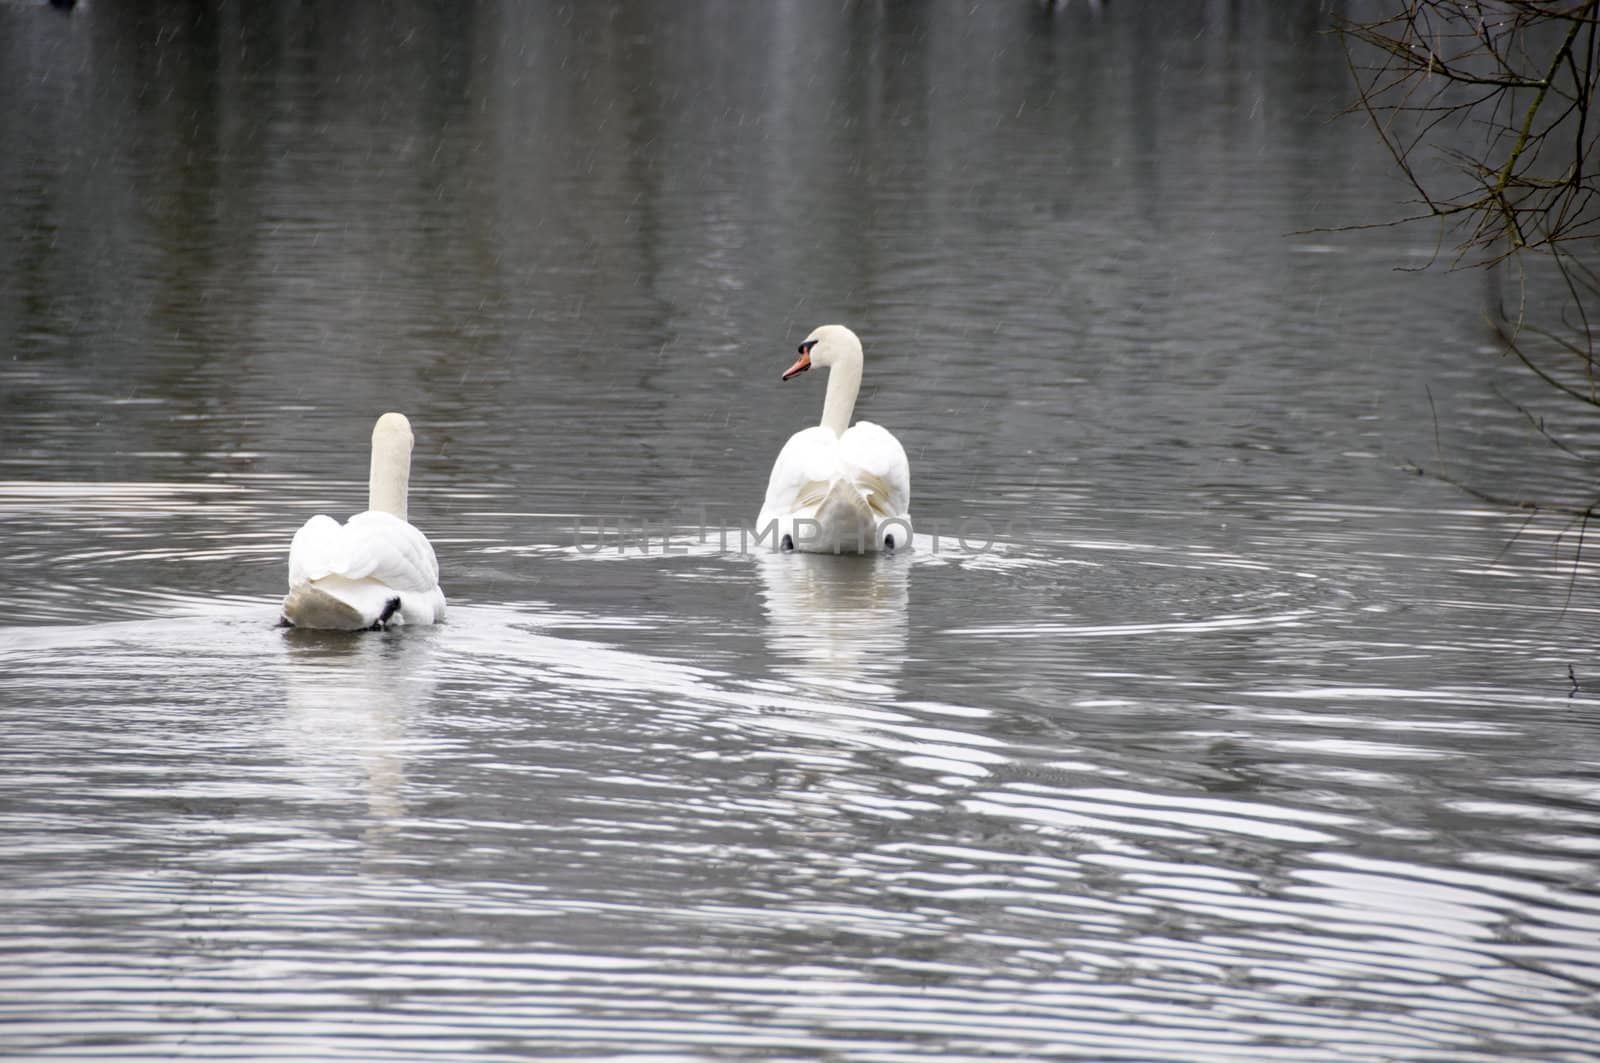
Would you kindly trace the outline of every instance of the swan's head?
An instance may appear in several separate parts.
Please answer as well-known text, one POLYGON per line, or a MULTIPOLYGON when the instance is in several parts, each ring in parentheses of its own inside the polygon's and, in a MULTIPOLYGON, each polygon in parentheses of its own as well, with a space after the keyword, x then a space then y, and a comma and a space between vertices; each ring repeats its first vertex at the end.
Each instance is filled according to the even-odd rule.
POLYGON ((391 439, 402 440, 408 453, 413 443, 413 435, 407 416, 397 412, 387 412, 379 418, 373 430, 373 443, 375 447, 382 441, 391 439))
POLYGON ((783 374, 781 379, 787 380, 814 366, 824 368, 852 360, 859 365, 862 358, 862 348, 858 337, 847 327, 835 324, 817 327, 798 347, 799 357, 783 374))

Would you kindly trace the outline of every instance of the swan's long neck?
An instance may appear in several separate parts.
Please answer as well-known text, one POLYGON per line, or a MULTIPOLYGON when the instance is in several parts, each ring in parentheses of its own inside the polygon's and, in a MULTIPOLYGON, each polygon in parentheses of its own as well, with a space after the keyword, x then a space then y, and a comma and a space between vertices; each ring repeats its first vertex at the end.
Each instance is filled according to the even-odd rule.
POLYGON ((403 520, 407 520, 408 486, 412 445, 412 436, 407 423, 390 421, 395 415, 384 415, 373 432, 369 484, 369 510, 389 513, 403 520))
POLYGON ((862 377, 862 359, 859 355, 839 358, 830 368, 821 425, 831 429, 836 436, 842 436, 850 424, 862 377))

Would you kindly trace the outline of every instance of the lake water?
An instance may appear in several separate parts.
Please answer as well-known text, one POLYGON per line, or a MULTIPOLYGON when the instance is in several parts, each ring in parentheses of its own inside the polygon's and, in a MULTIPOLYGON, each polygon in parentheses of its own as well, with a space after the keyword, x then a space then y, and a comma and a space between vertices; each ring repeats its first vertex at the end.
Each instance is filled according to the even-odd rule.
POLYGON ((1407 193, 1369 129, 1330 118, 1350 97, 1343 55, 1318 4, 848 3, 225 5, 82 3, 71 13, 9 0, 0 19, 0 1055, 45 1058, 523 1059, 1566 1061, 1600 1059, 1600 576, 1576 519, 1494 505, 1467 491, 1585 505, 1592 470, 1543 439, 1532 420, 1576 448, 1600 435, 1499 354, 1483 324, 1484 278, 1432 268, 1433 230, 1314 231, 1396 217, 1407 193), (821 412, 819 373, 779 383, 800 338, 829 320, 852 325, 868 351, 860 414, 895 430, 911 457, 918 548, 876 561, 738 550, 779 447, 821 412), (404 410, 417 432, 411 517, 436 544, 451 612, 442 627, 340 637, 275 628, 290 536, 309 515, 361 510, 372 420, 404 410))

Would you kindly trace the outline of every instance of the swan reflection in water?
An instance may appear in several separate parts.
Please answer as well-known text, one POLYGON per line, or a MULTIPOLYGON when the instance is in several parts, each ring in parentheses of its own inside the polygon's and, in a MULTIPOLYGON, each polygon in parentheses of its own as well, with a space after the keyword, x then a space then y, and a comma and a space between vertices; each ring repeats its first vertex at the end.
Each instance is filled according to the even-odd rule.
POLYGON ((893 695, 907 653, 910 555, 841 556, 774 552, 756 555, 761 576, 770 655, 785 676, 813 685, 823 685, 854 696, 893 695))
POLYGON ((398 633, 356 635, 300 630, 284 631, 286 700, 283 740, 299 770, 299 779, 313 801, 338 802, 364 798, 372 821, 365 835, 371 842, 394 830, 404 813, 405 766, 411 729, 431 704, 435 682, 431 633, 421 630, 398 633))

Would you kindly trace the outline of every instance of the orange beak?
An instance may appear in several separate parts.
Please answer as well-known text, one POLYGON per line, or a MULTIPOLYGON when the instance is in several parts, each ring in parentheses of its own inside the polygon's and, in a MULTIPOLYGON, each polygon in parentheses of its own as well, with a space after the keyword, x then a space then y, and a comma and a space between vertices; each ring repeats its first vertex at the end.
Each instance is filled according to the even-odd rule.
POLYGON ((811 368, 810 351, 802 350, 799 357, 782 375, 781 379, 785 381, 811 368))

